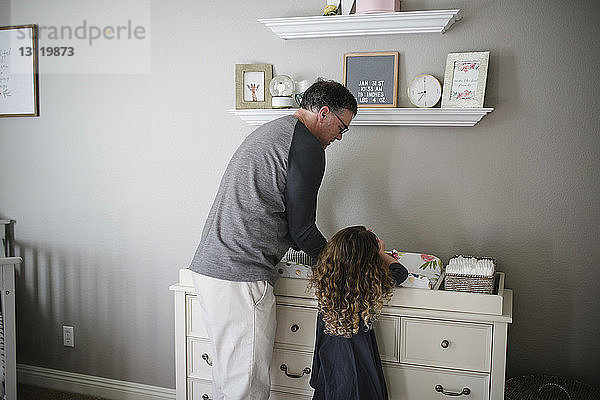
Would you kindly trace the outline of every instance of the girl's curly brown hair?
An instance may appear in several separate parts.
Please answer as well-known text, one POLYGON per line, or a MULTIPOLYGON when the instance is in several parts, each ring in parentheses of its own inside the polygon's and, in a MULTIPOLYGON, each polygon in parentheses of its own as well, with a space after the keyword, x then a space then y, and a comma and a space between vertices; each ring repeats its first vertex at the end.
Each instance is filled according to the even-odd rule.
POLYGON ((362 320, 365 330, 369 330, 381 312, 384 302, 391 298, 394 282, 389 269, 384 263, 379 252, 379 245, 376 235, 369 231, 363 226, 354 226, 342 229, 332 237, 321 253, 316 264, 312 269, 309 286, 314 289, 318 302, 318 307, 323 319, 325 333, 336 336, 349 337, 353 334, 358 333, 362 320))

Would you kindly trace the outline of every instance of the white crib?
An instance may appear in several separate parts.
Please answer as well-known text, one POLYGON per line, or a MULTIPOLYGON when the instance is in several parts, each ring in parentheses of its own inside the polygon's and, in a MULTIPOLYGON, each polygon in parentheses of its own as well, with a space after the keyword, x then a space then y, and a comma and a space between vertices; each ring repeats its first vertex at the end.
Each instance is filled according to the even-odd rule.
POLYGON ((0 398, 6 400, 16 400, 17 396, 16 375, 16 340, 15 317, 15 267, 21 263, 22 259, 18 257, 14 257, 13 229, 14 225, 14 221, 8 220, 0 220, 0 335, 0 398))

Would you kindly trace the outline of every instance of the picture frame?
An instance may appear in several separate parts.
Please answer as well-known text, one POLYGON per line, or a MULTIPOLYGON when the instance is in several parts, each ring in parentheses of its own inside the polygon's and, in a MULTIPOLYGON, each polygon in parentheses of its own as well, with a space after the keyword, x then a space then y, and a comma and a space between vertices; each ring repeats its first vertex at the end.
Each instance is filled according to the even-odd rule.
POLYGON ((273 66, 270 64, 235 64, 236 105, 236 109, 258 109, 271 108, 272 104, 269 88, 269 84, 273 77, 273 66))
POLYGON ((349 91, 355 96, 359 108, 364 108, 375 107, 379 108, 386 107, 397 107, 398 103, 398 76, 399 52, 395 51, 385 52, 350 53, 344 54, 343 67, 343 74, 344 84, 349 91))
POLYGON ((451 53, 447 56, 443 88, 441 108, 483 108, 489 60, 489 51, 483 52, 451 53))
POLYGON ((38 28, 36 24, 0 27, 0 118, 11 117, 39 117, 39 87, 38 46, 38 28))

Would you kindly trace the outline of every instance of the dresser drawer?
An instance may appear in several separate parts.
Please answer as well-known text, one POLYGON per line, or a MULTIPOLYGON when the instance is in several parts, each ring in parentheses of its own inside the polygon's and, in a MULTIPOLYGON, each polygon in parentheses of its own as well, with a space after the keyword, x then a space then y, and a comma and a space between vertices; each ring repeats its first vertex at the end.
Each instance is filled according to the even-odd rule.
POLYGON ((297 349, 310 352, 313 350, 315 341, 316 319, 316 309, 306 308, 301 308, 290 306, 285 306, 277 305, 276 312, 277 323, 275 341, 275 346, 281 348, 297 349))
MULTIPOLYGON (((190 378, 187 384, 187 400, 214 400, 212 393, 212 384, 210 381, 206 381, 190 378)), ((269 400, 312 400, 312 395, 299 395, 274 391, 271 391, 269 400)))
POLYGON ((271 391, 270 394, 269 400, 312 400, 312 395, 299 395, 287 393, 276 391, 271 391))
POLYGON ((415 366, 388 366, 383 367, 390 400, 420 400, 454 398, 466 388, 470 394, 457 397, 472 400, 489 400, 489 374, 455 371, 415 366), (441 391, 442 389, 446 394, 445 396, 441 391))
POLYGON ((207 333, 204 327, 204 323, 201 314, 201 307, 198 299, 196 295, 191 295, 187 294, 186 297, 186 335, 188 336, 200 338, 207 339, 209 338, 207 333))
MULTIPOLYGON (((208 381, 191 378, 188 378, 187 383, 187 400, 214 400, 212 393, 212 382, 208 381)), ((275 391, 271 391, 269 400, 311 400, 313 395, 300 395, 275 391)))
POLYGON ((492 326, 485 324, 464 323, 411 318, 402 318, 400 353, 400 362, 406 363, 453 368, 485 372, 490 372, 491 360, 492 326))
POLYGON ((312 354, 279 349, 274 349, 270 370, 272 387, 273 390, 288 393, 293 393, 301 395, 312 395, 312 389, 309 384, 312 370, 312 354))
POLYGON ((187 352, 188 356, 187 361, 187 376, 193 378, 211 380, 212 378, 212 347, 210 342, 193 338, 187 338, 187 352))
POLYGON ((400 319, 396 317, 380 316, 374 325, 375 332, 378 348, 382 361, 395 362, 399 362, 399 341, 400 319))
POLYGON ((213 400, 212 391, 212 385, 210 381, 209 382, 191 378, 188 378, 187 383, 187 400, 213 400))

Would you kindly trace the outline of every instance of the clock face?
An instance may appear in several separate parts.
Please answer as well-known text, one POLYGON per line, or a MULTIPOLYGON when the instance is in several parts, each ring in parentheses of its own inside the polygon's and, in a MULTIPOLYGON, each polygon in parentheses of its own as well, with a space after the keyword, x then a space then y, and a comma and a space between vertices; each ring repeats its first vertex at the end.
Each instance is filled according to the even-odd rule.
POLYGON ((434 77, 428 74, 423 74, 415 77, 408 87, 408 96, 412 104, 418 107, 432 107, 437 104, 441 97, 442 90, 440 82, 434 77))

